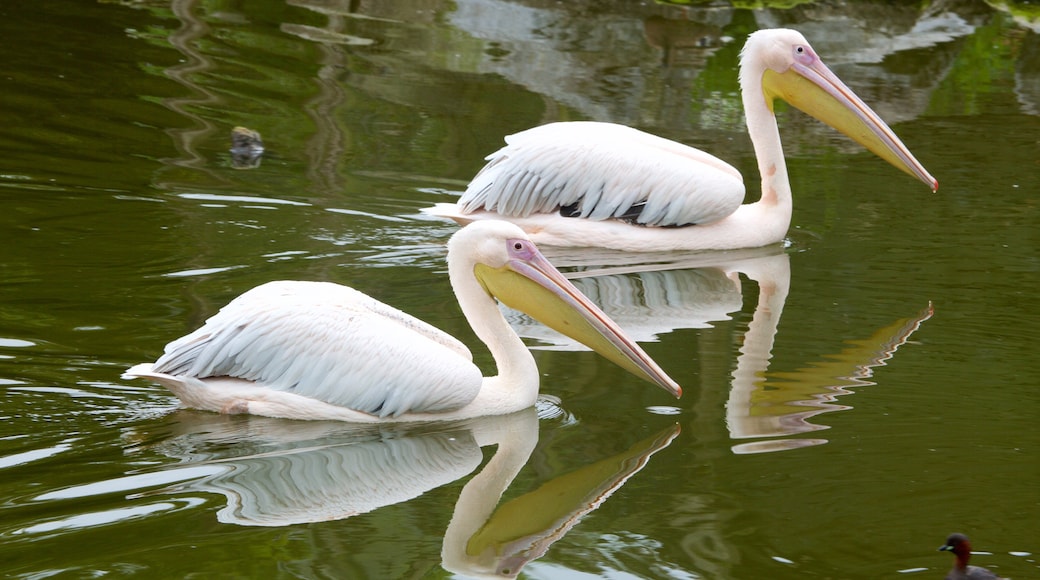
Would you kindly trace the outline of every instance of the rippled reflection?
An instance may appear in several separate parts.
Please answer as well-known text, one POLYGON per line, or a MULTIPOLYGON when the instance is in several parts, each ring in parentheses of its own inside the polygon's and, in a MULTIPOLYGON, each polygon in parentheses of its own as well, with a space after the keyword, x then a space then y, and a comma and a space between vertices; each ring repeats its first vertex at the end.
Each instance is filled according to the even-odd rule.
MULTIPOLYGON (((418 217, 419 208, 453 199, 507 134, 550 121, 586 119, 624 123, 708 150, 747 172, 755 167, 740 111, 735 72, 742 37, 758 27, 787 26, 803 30, 836 71, 902 134, 944 185, 937 196, 910 194, 860 162, 860 150, 808 118, 783 110, 782 136, 801 194, 792 235, 796 252, 811 236, 812 251, 792 254, 792 300, 744 274, 692 263, 653 268, 577 273, 609 303, 647 282, 670 321, 649 318, 638 300, 624 308, 667 369, 693 368, 682 410, 684 437, 525 571, 534 578, 589 575, 678 578, 877 577, 925 569, 944 574, 930 539, 920 554, 904 547, 967 523, 991 542, 1005 576, 1035 577, 1036 562, 1023 557, 1023 499, 1035 494, 1036 434, 1028 377, 1037 376, 1037 317, 1030 301, 1038 270, 1034 181, 1040 100, 1040 24, 1030 1, 596 2, 589 0, 256 0, 246 3, 187 0, 5 2, 0 27, 10 53, 2 86, 0 195, 4 197, 0 358, 0 563, 11 578, 146 576, 269 577, 338 566, 342 577, 436 577, 443 532, 467 476, 409 501, 336 522, 272 527, 221 525, 214 515, 270 520, 298 509, 246 485, 312 453, 336 465, 335 448, 381 441, 382 434, 319 433, 294 423, 299 439, 263 436, 268 422, 231 419, 222 437, 219 417, 172 411, 176 402, 160 389, 119 383, 119 372, 244 289, 270 279, 328 279, 351 283, 454 331, 466 326, 442 300, 444 243, 456 227, 418 217), (227 134, 237 124, 262 132, 266 152, 259 168, 235 171, 227 134), (735 456, 731 453, 820 441, 828 433, 833 443, 804 452, 735 456), (937 303, 924 348, 913 346, 930 298, 937 303), (853 545, 870 528, 875 549, 866 555, 833 547, 853 545), (217 489, 223 477, 239 486, 237 504, 217 489), (343 531, 394 530, 376 542, 343 531), (858 387, 876 381, 870 413, 858 387), (838 418, 843 427, 822 432, 820 422, 838 418), (831 317, 839 301, 856 306, 831 317)), ((609 376, 588 374, 573 353, 543 353, 553 390, 584 415, 578 429, 542 418, 539 444, 561 456, 560 432, 592 463, 630 444, 627 428, 665 419, 640 412, 638 393, 608 391, 609 376)), ((539 472, 537 449, 504 497, 509 499, 586 463, 583 459, 539 472)), ((430 432, 428 445, 477 444, 463 428, 454 443, 430 432)))
MULTIPOLYGON (((178 482, 172 486, 130 495, 130 499, 204 492, 222 494, 227 504, 216 513, 219 522, 248 526, 282 526, 344 519, 413 499, 474 472, 485 461, 481 447, 497 446, 489 461, 463 486, 443 538, 442 557, 445 569, 471 576, 515 577, 527 563, 541 556, 586 514, 594 510, 644 466, 653 454, 668 446, 680 432, 678 426, 671 426, 615 454, 594 461, 552 478, 528 492, 500 503, 501 497, 527 463, 539 440, 539 419, 566 424, 569 416, 549 401, 519 413, 457 422, 386 426, 367 426, 330 422, 306 422, 189 412, 177 413, 173 436, 149 447, 181 461, 180 465, 159 471, 64 490, 38 500, 86 497, 96 492, 131 491, 165 482, 178 482)), ((131 432, 129 438, 148 438, 131 432)))
MULTIPOLYGON (((791 284, 790 257, 779 247, 698 254, 683 258, 664 253, 647 264, 602 267, 598 264, 636 259, 631 255, 584 249, 547 251, 555 263, 580 267, 569 275, 576 285, 635 338, 642 342, 657 341, 660 336, 679 329, 711 328, 713 323, 730 320, 743 306, 743 277, 757 285, 757 299, 734 364, 726 410, 726 423, 731 439, 782 437, 829 428, 808 420, 822 413, 851 409, 848 405, 835 404, 837 397, 854 393, 849 388, 872 385, 873 368, 884 365, 933 312, 931 304, 916 314, 875 330, 868 338, 846 340, 841 351, 810 356, 797 371, 769 371, 769 366, 791 284)), ((539 341, 535 348, 566 350, 585 350, 584 346, 538 323, 524 314, 503 306, 506 317, 521 336, 539 341)), ((825 439, 790 438, 737 444, 732 448, 735 453, 754 453, 798 448, 825 443, 825 439)))

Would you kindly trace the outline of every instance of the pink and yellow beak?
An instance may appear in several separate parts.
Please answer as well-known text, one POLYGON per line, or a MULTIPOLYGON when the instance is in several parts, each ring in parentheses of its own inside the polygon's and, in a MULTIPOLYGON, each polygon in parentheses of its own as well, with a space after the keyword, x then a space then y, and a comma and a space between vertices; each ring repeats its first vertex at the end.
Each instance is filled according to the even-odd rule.
POLYGON ((478 263, 474 272, 478 280, 489 293, 508 306, 526 313, 551 328, 580 342, 638 377, 658 385, 676 397, 681 397, 681 387, 673 380, 606 314, 586 297, 553 266, 530 241, 517 239, 508 241, 510 260, 498 269, 478 263))
POLYGON ((930 186, 934 192, 938 187, 937 181, 910 152, 885 122, 824 64, 808 45, 802 45, 794 63, 784 72, 777 72, 767 68, 761 81, 766 101, 772 109, 774 99, 779 98, 806 113, 840 131, 889 163, 930 186))

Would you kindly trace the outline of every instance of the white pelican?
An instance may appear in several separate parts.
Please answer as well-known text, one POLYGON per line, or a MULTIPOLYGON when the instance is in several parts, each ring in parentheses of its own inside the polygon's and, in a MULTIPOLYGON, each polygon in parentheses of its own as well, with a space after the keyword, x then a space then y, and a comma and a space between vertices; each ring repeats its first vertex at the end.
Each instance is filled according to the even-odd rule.
POLYGON ((462 223, 489 218, 506 219, 523 227, 539 245, 601 247, 629 251, 714 250, 764 246, 782 241, 788 230, 792 212, 792 196, 773 106, 777 97, 841 131, 887 161, 937 190, 938 184, 885 123, 825 65, 800 33, 783 28, 751 33, 741 53, 739 77, 748 130, 757 158, 762 181, 761 200, 742 205, 746 189, 736 168, 705 152, 624 126, 597 122, 566 122, 547 124, 505 138, 508 145, 487 157, 489 161, 468 186, 457 204, 440 203, 423 211, 462 223))
POLYGON ((156 363, 134 365, 123 376, 148 378, 169 388, 186 406, 211 411, 304 419, 330 419, 360 422, 440 420, 509 413, 532 406, 537 398, 539 375, 532 354, 505 320, 494 299, 527 313, 579 341, 638 376, 658 385, 678 397, 682 390, 638 345, 545 259, 521 228, 506 222, 485 221, 460 229, 448 242, 448 274, 460 307, 478 337, 488 346, 500 374, 484 378, 463 343, 429 325, 350 288, 332 283, 289 281, 266 283, 239 296, 194 332, 170 343, 156 363))

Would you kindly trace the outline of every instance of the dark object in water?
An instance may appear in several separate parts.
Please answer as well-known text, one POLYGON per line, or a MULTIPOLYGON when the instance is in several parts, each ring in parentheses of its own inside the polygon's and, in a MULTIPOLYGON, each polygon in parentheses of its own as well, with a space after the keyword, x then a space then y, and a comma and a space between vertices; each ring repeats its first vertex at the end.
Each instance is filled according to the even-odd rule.
POLYGON ((245 127, 237 126, 231 130, 232 146, 230 150, 233 167, 237 169, 250 169, 259 167, 261 158, 264 152, 263 142, 259 132, 245 127))
POLYGON ((948 536, 945 544, 937 550, 942 551, 951 551, 956 557, 956 563, 949 573, 945 576, 945 580, 1002 580, 996 574, 985 568, 976 566, 972 566, 968 564, 971 554, 971 548, 969 540, 964 534, 955 533, 948 536))

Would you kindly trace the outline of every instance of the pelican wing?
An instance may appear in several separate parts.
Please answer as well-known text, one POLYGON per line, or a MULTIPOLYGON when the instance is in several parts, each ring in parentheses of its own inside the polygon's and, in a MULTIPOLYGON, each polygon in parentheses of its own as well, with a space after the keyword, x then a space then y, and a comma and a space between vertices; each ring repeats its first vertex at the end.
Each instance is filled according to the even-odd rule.
POLYGON ((284 281, 264 284, 236 298, 194 332, 170 343, 154 366, 155 372, 204 378, 233 376, 265 386, 384 417, 410 412, 444 412, 470 403, 480 389, 482 377, 465 345, 432 326, 350 288, 332 283, 284 281))
POLYGON ((505 147, 487 157, 488 163, 473 179, 458 203, 463 212, 486 210, 513 217, 526 217, 532 214, 562 211, 565 215, 596 220, 621 218, 643 225, 674 226, 711 223, 730 215, 743 202, 745 191, 741 176, 732 166, 705 152, 621 125, 595 122, 569 122, 544 125, 509 136, 505 147))

